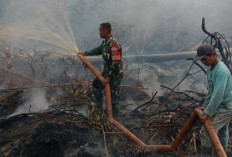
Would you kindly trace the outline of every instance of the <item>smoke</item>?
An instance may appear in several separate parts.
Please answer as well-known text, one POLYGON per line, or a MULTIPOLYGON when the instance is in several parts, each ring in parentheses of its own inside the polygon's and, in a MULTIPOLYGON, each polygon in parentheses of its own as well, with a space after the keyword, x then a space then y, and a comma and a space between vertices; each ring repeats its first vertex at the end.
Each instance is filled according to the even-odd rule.
POLYGON ((90 155, 95 156, 97 154, 100 156, 104 156, 104 152, 103 147, 101 143, 99 143, 95 146, 97 147, 89 147, 88 146, 87 151, 90 155))
POLYGON ((98 45, 100 40, 97 40, 98 31, 98 27, 101 22, 110 21, 113 25, 113 31, 116 37, 121 41, 125 55, 126 54, 158 53, 169 52, 184 51, 195 50, 196 45, 202 42, 205 36, 201 29, 201 22, 203 16, 206 20, 206 26, 210 32, 221 31, 231 37, 231 33, 232 22, 228 19, 232 12, 230 6, 232 2, 228 0, 219 1, 213 0, 199 1, 201 0, 186 0, 188 1, 180 0, 173 1, 161 0, 149 0, 145 2, 141 0, 134 1, 126 0, 115 0, 103 1, 99 0, 91 1, 86 1, 77 0, 73 1, 70 1, 70 11, 71 21, 75 34, 77 34, 77 40, 81 48, 85 50, 98 45), (90 35, 93 39, 88 38, 90 35), (88 45, 84 44, 88 41, 88 45))
POLYGON ((160 81, 159 80, 159 76, 157 71, 153 69, 145 68, 141 67, 141 69, 138 74, 139 74, 139 83, 140 83, 142 87, 146 88, 148 90, 146 90, 148 94, 152 96, 153 93, 154 95, 156 91, 158 92, 157 95, 162 95, 163 93, 163 92, 160 85, 161 85, 160 81))
MULTIPOLYGON (((141 54, 145 53, 149 54, 170 52, 195 50, 196 46, 201 43, 205 36, 201 29, 201 19, 205 16, 207 29, 211 32, 219 32, 227 35, 230 39, 232 35, 232 22, 228 19, 232 12, 230 6, 232 3, 230 0, 223 0, 219 2, 215 0, 207 0, 203 1, 197 0, 178 0, 174 1, 160 0, 148 0, 145 2, 141 0, 132 1, 130 0, 93 0, 89 1, 77 0, 70 0, 66 1, 60 0, 36 0, 32 1, 28 0, 6 0, 0 2, 0 19, 2 24, 9 26, 15 26, 27 29, 32 28, 38 30, 45 30, 41 28, 48 28, 54 32, 59 32, 58 34, 67 41, 66 35, 75 40, 79 48, 83 51, 93 48, 102 42, 98 35, 98 28, 100 23, 108 21, 112 23, 113 28, 113 32, 122 44, 124 54, 141 54), (60 34, 61 29, 59 28, 60 24, 67 34, 60 34)), ((56 40, 59 38, 50 38, 49 40, 56 40)), ((72 41, 72 46, 76 47, 74 43, 72 41)))
POLYGON ((45 110, 49 107, 50 104, 48 102, 46 98, 46 91, 43 89, 33 89, 29 92, 24 94, 27 99, 24 103, 17 108, 14 113, 8 116, 9 117, 23 113, 38 112, 45 110))
MULTIPOLYGON (((166 92, 170 92, 170 90, 161 87, 161 85, 163 85, 171 89, 175 87, 178 83, 179 84, 175 89, 175 91, 183 91, 181 92, 190 91, 197 91, 201 93, 206 93, 206 86, 207 82, 205 74, 201 71, 199 67, 195 65, 192 67, 190 71, 188 70, 191 66, 191 61, 177 60, 173 60, 175 61, 170 61, 155 63, 146 63, 130 64, 125 71, 125 78, 124 80, 125 84, 136 84, 146 89, 146 93, 151 96, 157 92, 157 96, 161 96, 162 95, 166 92), (181 79, 186 78, 183 80, 181 79)), ((128 102, 130 101, 129 99, 127 104, 131 104, 132 102, 128 102)))

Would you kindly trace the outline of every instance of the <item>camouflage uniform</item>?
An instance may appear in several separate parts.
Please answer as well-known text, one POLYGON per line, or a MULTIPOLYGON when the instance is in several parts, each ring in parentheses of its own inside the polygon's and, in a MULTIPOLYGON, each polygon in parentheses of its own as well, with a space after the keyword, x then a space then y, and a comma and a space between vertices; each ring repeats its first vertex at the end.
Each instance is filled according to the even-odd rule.
MULTIPOLYGON (((104 78, 109 78, 110 80, 111 95, 112 103, 112 107, 114 116, 118 115, 118 111, 119 97, 120 97, 119 92, 119 87, 121 83, 123 75, 123 71, 122 53, 121 46, 114 37, 110 37, 107 41, 105 39, 100 46, 96 48, 89 51, 86 51, 85 54, 86 56, 101 55, 104 61, 104 66, 102 74, 104 78)), ((93 82, 93 90, 95 95, 96 101, 96 105, 101 109, 102 109, 103 97, 103 91, 104 87, 100 81, 96 78, 93 82)))

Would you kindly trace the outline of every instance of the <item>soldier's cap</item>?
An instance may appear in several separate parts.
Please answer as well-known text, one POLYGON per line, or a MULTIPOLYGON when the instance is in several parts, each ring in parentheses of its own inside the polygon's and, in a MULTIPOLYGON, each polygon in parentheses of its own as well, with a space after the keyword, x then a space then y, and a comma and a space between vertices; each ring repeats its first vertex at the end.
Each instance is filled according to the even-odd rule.
POLYGON ((197 54, 194 59, 194 61, 198 61, 205 57, 207 55, 212 54, 210 53, 214 52, 214 48, 209 44, 204 44, 200 46, 197 48, 197 54))

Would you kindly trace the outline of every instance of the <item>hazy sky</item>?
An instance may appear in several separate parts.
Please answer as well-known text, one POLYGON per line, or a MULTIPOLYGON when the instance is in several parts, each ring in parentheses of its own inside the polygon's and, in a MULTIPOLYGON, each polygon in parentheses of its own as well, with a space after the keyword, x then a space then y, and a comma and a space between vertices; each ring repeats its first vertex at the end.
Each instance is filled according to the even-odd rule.
POLYGON ((33 9, 30 9, 30 4, 42 3, 46 3, 46 7, 57 16, 60 16, 54 6, 65 5, 69 14, 72 29, 78 46, 84 49, 91 48, 99 44, 101 40, 98 35, 98 28, 100 23, 108 21, 112 23, 114 29, 113 31, 117 35, 117 30, 119 30, 118 39, 122 42, 124 50, 133 51, 137 50, 138 51, 152 51, 156 52, 163 51, 163 52, 176 51, 193 50, 196 44, 200 44, 206 36, 201 29, 201 21, 204 16, 206 20, 206 26, 209 31, 213 32, 217 31, 228 36, 232 36, 232 20, 229 19, 232 14, 230 7, 232 4, 232 0, 177 0, 173 1, 169 0, 104 0, 37 0, 0 0, 1 23, 10 23, 14 25, 19 23, 27 25, 27 18, 39 21, 42 17, 44 22, 48 16, 46 13, 35 14, 33 9), (9 4, 12 2, 18 5, 9 4))
POLYGON ((175 18, 179 22, 179 26, 184 25, 190 28, 194 28, 198 27, 201 22, 202 17, 206 18, 211 29, 218 28, 222 28, 225 26, 231 26, 232 23, 230 19, 231 12, 230 6, 232 5, 232 1, 228 0, 188 0, 177 0, 173 1, 167 0, 134 0, 107 0, 109 1, 99 0, 93 1, 73 0, 73 4, 77 4, 78 5, 69 6, 77 11, 70 13, 76 16, 77 22, 79 17, 78 14, 82 14, 85 19, 84 23, 86 23, 86 27, 93 27, 99 23, 103 21, 123 21, 134 24, 138 27, 142 29, 153 29, 160 25, 163 21, 167 22, 171 18, 175 18), (91 26, 87 23, 92 22, 91 26))
MULTIPOLYGON (((232 20, 229 19, 232 14, 230 7, 232 4, 231 0, 178 0, 173 1, 167 0, 110 0, 106 1, 102 0, 90 1, 74 0, 70 6, 71 13, 70 11, 72 25, 74 32, 79 35, 79 37, 87 35, 93 36, 97 35, 99 23, 106 21, 109 21, 113 23, 120 23, 121 25, 133 28, 133 32, 129 34, 130 38, 126 40, 123 40, 124 43, 129 41, 138 40, 148 42, 155 42, 149 46, 155 47, 161 43, 158 42, 166 43, 163 47, 170 45, 169 43, 175 40, 183 40, 182 44, 185 45, 189 44, 186 49, 190 49, 195 48, 195 44, 201 43, 206 36, 201 29, 201 21, 204 16, 206 20, 206 28, 213 33, 217 31, 228 36, 232 36, 232 20), (180 36, 187 36, 183 39, 179 39, 180 36)), ((181 43, 175 45, 175 42, 173 47, 181 47, 181 43)), ((169 49, 178 50, 183 50, 176 48, 171 48, 169 49)), ((136 44, 130 44, 133 46, 136 44)))

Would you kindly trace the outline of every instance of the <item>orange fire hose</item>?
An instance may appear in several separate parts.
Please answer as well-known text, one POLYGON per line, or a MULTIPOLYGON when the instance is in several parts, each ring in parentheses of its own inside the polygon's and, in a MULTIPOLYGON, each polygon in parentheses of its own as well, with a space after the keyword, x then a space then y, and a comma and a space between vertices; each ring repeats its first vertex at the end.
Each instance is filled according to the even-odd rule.
MULTIPOLYGON (((190 130, 193 123, 203 112, 199 109, 198 108, 194 109, 194 110, 182 129, 171 145, 148 145, 146 144, 137 137, 131 132, 113 118, 112 109, 111 93, 110 88, 110 84, 105 82, 105 78, 88 62, 83 55, 77 54, 79 58, 92 72, 102 83, 105 87, 106 100, 107 114, 108 120, 125 135, 141 147, 152 151, 172 151, 176 150, 186 136, 187 134, 190 130)), ((209 117, 205 122, 204 125, 208 133, 210 138, 218 157, 227 157, 227 156, 214 129, 211 121, 209 117)))
MULTIPOLYGON (((216 152, 218 157, 225 157, 227 156, 225 151, 219 139, 213 126, 212 122, 210 118, 209 118, 204 122, 204 126, 206 130, 207 131, 212 143, 214 148, 216 152)), ((195 113, 199 116, 198 117, 202 114, 204 113, 199 109, 197 108, 194 109, 195 113)))

